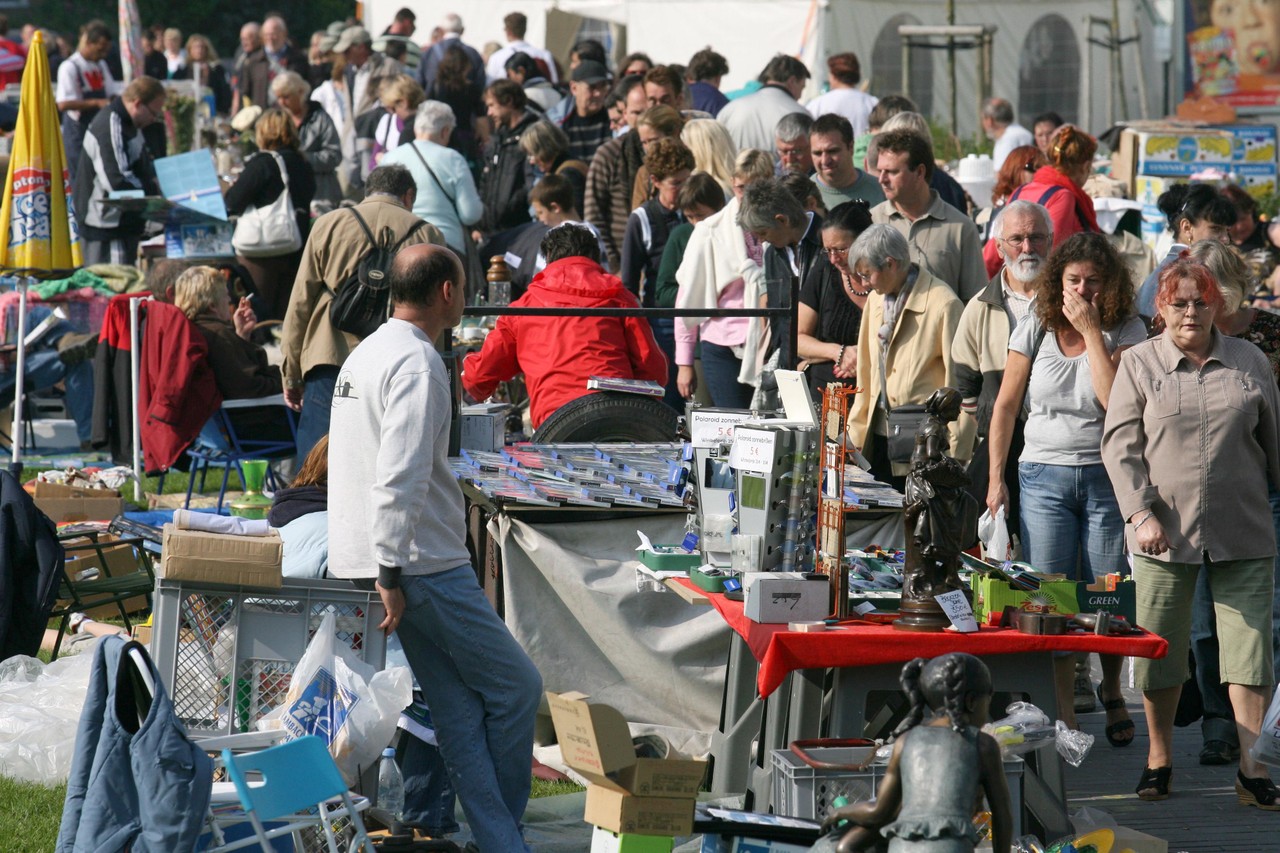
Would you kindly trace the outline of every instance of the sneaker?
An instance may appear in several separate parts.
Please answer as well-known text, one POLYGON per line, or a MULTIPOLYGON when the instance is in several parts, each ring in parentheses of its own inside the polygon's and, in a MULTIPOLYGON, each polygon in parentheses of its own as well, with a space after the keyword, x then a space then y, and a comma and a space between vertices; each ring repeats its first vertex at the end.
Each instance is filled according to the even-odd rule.
POLYGON ((83 623, 88 620, 87 614, 83 612, 73 612, 68 622, 68 634, 78 634, 83 623))
POLYGON ((68 332, 59 339, 56 345, 60 360, 68 367, 72 367, 92 358, 95 353, 98 340, 98 333, 82 333, 68 332))
POLYGON ((1235 764, 1239 759, 1240 753, 1238 747, 1221 740, 1208 740, 1204 744, 1199 756, 1199 764, 1210 766, 1223 766, 1235 764))

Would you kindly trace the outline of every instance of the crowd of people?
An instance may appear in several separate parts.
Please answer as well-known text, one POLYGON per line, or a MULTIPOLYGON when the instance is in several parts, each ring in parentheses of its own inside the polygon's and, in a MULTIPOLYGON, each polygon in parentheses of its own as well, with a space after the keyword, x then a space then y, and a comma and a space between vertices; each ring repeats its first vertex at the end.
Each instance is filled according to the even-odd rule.
MULTIPOLYGON (((792 56, 774 55, 744 90, 722 91, 729 64, 710 47, 675 65, 636 52, 615 63, 596 40, 574 43, 566 64, 527 40, 524 14, 506 15, 502 43, 469 43, 461 17, 450 13, 419 43, 414 12, 404 8, 380 37, 347 20, 296 43, 277 15, 244 27, 232 61, 222 64, 207 39, 166 28, 150 39, 144 76, 117 93, 107 27, 91 22, 55 73, 86 259, 128 261, 145 224, 103 202, 116 189, 154 189, 147 129, 163 111, 162 78, 201 80, 219 113, 248 111, 258 150, 225 195, 233 215, 287 194, 304 242, 278 256, 243 258, 256 294, 237 306, 208 294, 208 272, 179 280, 179 299, 229 376, 259 393, 266 365, 248 340, 258 319, 282 319, 280 391, 299 414, 298 458, 328 446, 328 482, 376 525, 329 525, 330 572, 375 583, 440 727, 442 752, 483 849, 517 850, 538 676, 477 591, 462 538, 461 497, 444 455, 449 390, 433 343, 479 297, 488 259, 502 254, 512 268, 515 304, 542 307, 793 308, 796 318, 689 317, 680 319, 504 317, 463 366, 462 387, 478 401, 517 374, 525 375, 535 427, 599 375, 655 381, 678 411, 692 398, 730 409, 773 405, 776 369, 805 369, 815 394, 834 381, 858 387, 846 431, 878 479, 902 489, 912 449, 896 437, 906 413, 946 385, 959 389, 963 413, 950 427, 950 454, 968 465, 974 496, 1007 525, 1018 554, 1038 568, 1086 581, 1134 567, 1139 624, 1169 639, 1168 657, 1136 665, 1151 737, 1139 797, 1166 798, 1171 776, 1170 730, 1182 684, 1194 675, 1205 695, 1203 764, 1238 763, 1236 789, 1244 804, 1280 811, 1280 793, 1249 752, 1275 679, 1273 618, 1280 497, 1280 319, 1256 305, 1259 256, 1273 269, 1278 251, 1252 197, 1236 186, 1176 185, 1159 198, 1172 241, 1162 260, 1136 239, 1132 222, 1100 223, 1093 200, 1124 189, 1095 170, 1098 140, 1051 112, 1017 123, 1009 101, 989 99, 980 120, 993 145, 997 179, 991 208, 980 211, 937 160, 930 123, 903 94, 868 95, 853 53, 827 58, 828 91, 806 101, 812 71, 792 56), (373 243, 400 250, 390 272, 391 321, 362 341, 337 327, 330 309, 373 243)), ((1121 659, 1103 656, 1096 690, 1073 656, 1057 659, 1058 717, 1074 726, 1076 710, 1101 701, 1114 748, 1135 739, 1120 689, 1121 659)))

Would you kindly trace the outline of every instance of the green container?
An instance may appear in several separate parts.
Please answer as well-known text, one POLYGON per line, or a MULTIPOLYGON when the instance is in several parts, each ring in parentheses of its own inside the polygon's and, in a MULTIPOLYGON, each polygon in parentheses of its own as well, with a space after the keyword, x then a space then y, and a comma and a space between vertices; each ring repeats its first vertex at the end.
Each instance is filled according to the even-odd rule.
POLYGON ((656 551, 645 549, 637 552, 639 561, 647 567, 656 571, 669 571, 688 572, 692 569, 703 564, 703 557, 699 552, 687 553, 680 545, 655 545, 656 551))
POLYGON ((724 582, 729 576, 725 575, 711 576, 705 574, 700 567, 694 567, 689 570, 689 576, 693 583, 699 588, 707 592, 720 593, 724 592, 724 582))

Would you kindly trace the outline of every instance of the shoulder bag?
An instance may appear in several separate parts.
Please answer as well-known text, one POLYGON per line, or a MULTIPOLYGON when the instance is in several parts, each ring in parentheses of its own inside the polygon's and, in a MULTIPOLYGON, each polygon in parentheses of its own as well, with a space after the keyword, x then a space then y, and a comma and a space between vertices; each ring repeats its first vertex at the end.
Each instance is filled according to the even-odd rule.
POLYGON ((284 187, 279 197, 268 206, 260 208, 252 205, 239 217, 233 234, 232 245, 237 253, 249 258, 270 257, 285 255, 301 249, 303 242, 289 193, 289 178, 282 158, 276 151, 269 151, 280 171, 284 187))
POLYGON ((463 222, 455 200, 448 192, 414 141, 408 145, 418 157, 431 177, 454 209, 462 235, 464 256, 462 260, 466 277, 466 286, 465 290, 469 297, 473 297, 481 291, 487 281, 486 268, 482 261, 468 226, 463 222))

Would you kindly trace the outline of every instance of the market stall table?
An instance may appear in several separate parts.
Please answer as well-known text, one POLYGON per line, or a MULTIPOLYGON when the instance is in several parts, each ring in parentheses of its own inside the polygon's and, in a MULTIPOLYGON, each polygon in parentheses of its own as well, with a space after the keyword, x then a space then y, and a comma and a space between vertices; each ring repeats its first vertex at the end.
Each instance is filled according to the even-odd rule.
MULTIPOLYGON (((714 608, 735 633, 719 729, 713 739, 713 792, 749 792, 757 812, 769 809, 770 754, 795 740, 822 736, 857 737, 864 734, 867 697, 874 691, 898 692, 900 665, 916 657, 931 657, 960 650, 981 656, 991 670, 996 691, 1024 694, 1052 717, 1056 705, 1052 668, 1052 652, 1092 652, 1159 659, 1167 653, 1167 641, 1150 633, 1128 636, 1098 636, 1093 634, 1027 635, 1011 629, 985 628, 974 634, 902 632, 889 625, 851 622, 825 632, 792 632, 786 625, 758 624, 745 618, 743 604, 719 594, 705 594, 714 608), (822 718, 823 688, 827 669, 833 669, 830 710, 825 731, 822 718), (750 743, 758 734, 760 740, 752 763, 750 743)), ((1037 774, 1028 773, 1023 801, 1048 831, 1065 830, 1061 769, 1053 760, 1037 774)))

